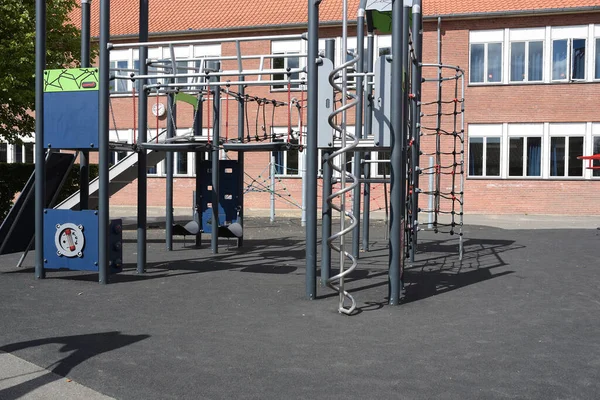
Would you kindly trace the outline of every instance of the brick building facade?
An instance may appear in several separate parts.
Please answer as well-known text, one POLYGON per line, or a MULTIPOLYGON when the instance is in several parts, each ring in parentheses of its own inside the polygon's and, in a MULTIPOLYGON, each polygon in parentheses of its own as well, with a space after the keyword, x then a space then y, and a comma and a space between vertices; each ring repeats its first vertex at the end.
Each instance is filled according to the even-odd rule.
MULTIPOLYGON (((424 24, 423 62, 437 62, 438 21, 441 29, 441 55, 443 63, 460 66, 466 70, 465 148, 466 152, 465 213, 599 215, 600 171, 590 169, 577 156, 600 153, 600 6, 597 1, 574 0, 567 2, 555 0, 525 7, 520 2, 499 0, 482 5, 479 1, 449 2, 423 0, 424 24)), ((280 1, 267 14, 253 12, 255 6, 244 2, 243 8, 231 0, 212 4, 210 15, 198 14, 182 1, 175 1, 166 9, 158 9, 151 3, 151 40, 167 40, 303 33, 306 29, 306 3, 280 1)), ((301 202, 301 153, 277 158, 284 164, 277 173, 278 209, 294 207, 301 202)), ((270 153, 246 153, 247 184, 253 183, 253 189, 246 194, 245 203, 249 209, 267 209, 269 194, 259 190, 268 184, 270 153)), ((115 94, 112 100, 111 139, 132 142, 137 124, 131 93, 115 94)), ((194 184, 194 164, 191 155, 176 155, 175 207, 191 207, 194 184)), ((122 6, 112 22, 113 42, 133 41, 137 25, 136 0, 113 0, 113 7, 122 6)), ((288 116, 285 107, 277 108, 274 115, 268 105, 265 118, 252 102, 248 107, 250 135, 262 134, 262 124, 268 132, 287 130, 288 116)), ((244 43, 241 50, 245 54, 306 53, 306 41, 264 41, 244 43)), ((337 62, 341 61, 340 46, 341 1, 323 3, 321 38, 337 38, 337 62)), ((234 42, 220 45, 190 46, 178 48, 182 58, 206 55, 234 56, 236 51, 234 42)), ((149 206, 164 206, 165 190, 164 168, 159 165, 148 183, 149 206)), ((110 198, 113 205, 136 205, 136 181, 110 198)), ((112 52, 113 67, 136 68, 136 50, 112 52)), ((247 89, 253 96, 287 101, 287 91, 266 86, 247 89)), ((177 128, 185 133, 192 125, 193 114, 191 106, 179 105, 177 112, 177 128)), ((236 102, 235 106, 221 118, 221 132, 234 136, 237 131, 236 102)), ((165 128, 165 117, 157 119, 152 113, 157 97, 150 96, 148 125, 151 132, 165 128)), ((383 185, 373 185, 371 209, 383 208, 383 185)), ((389 36, 377 34, 375 55, 392 44, 389 36)), ((424 83, 423 101, 434 100, 436 88, 433 83, 424 83)), ((115 83, 115 91, 131 92, 131 83, 115 83)), ((433 151, 432 140, 423 138, 423 152, 433 151)), ((97 29, 98 2, 95 3, 92 28, 97 29)), ((451 98, 454 88, 445 83, 442 91, 451 98)), ((223 69, 235 69, 236 61, 224 61, 223 69)), ((150 49, 150 58, 157 57, 166 49, 150 49)), ((350 18, 354 19, 358 1, 352 0, 350 18)), ((250 60, 243 66, 259 68, 259 60, 250 60)), ((383 172, 381 166, 373 165, 373 175, 383 172)), ((292 126, 298 126, 298 116, 292 112, 292 126)), ((357 44, 350 31, 349 49, 357 44)), ((205 111, 203 127, 209 126, 209 116, 205 111)), ((424 117, 423 125, 432 124, 431 118, 424 117)), ((371 157, 387 158, 387 153, 375 154, 371 157)), ((292 96, 301 97, 301 91, 292 91, 292 96)), ((236 159, 235 152, 222 155, 236 159)), ((167 105, 166 99, 158 97, 158 102, 167 105)), ((426 77, 436 71, 425 70, 426 77)))

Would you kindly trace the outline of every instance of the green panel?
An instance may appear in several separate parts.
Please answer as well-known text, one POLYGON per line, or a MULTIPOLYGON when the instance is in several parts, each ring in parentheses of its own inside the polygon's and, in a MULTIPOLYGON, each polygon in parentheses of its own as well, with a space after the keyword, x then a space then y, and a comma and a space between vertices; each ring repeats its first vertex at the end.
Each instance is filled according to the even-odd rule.
POLYGON ((178 102, 180 101, 191 105, 194 107, 194 111, 198 109, 198 98, 192 95, 185 93, 182 92, 175 94, 175 101, 178 102))
POLYGON ((44 92, 63 92, 86 91, 99 91, 99 77, 97 68, 74 68, 72 69, 64 69, 44 70, 44 92))
MULTIPOLYGON (((373 25, 377 31, 381 34, 392 34, 392 12, 388 11, 368 10, 367 12, 371 13, 372 18, 373 22, 373 25)), ((409 15, 411 25, 412 27, 412 9, 411 7, 409 15)))

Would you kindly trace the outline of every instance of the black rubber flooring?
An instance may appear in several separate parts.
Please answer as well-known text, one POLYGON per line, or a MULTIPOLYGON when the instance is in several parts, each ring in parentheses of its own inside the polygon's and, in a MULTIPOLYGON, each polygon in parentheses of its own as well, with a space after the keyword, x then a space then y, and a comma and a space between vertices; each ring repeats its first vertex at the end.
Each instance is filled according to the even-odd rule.
MULTIPOLYGON (((238 249, 224 239, 220 254, 212 256, 209 249, 184 248, 179 238, 173 252, 166 252, 161 230, 150 231, 148 274, 135 275, 135 232, 125 232, 126 272, 114 277, 112 285, 99 286, 96 273, 50 272, 47 280, 34 281, 31 255, 23 269, 14 270, 18 255, 0 257, 0 350, 11 353, 117 399, 512 399, 595 399, 600 397, 600 237, 597 230, 507 230, 476 226, 466 226, 464 262, 458 262, 456 237, 423 233, 418 262, 406 269, 406 298, 401 306, 387 306, 387 252, 381 223, 374 224, 371 233, 373 251, 363 255, 348 287, 358 301, 359 313, 351 318, 337 314, 337 295, 322 287, 317 301, 304 300, 304 231, 297 221, 287 220, 270 225, 267 220, 256 219, 247 221, 245 247, 238 249)), ((2 400, 23 396, 43 383, 34 380, 0 393, 2 400)))

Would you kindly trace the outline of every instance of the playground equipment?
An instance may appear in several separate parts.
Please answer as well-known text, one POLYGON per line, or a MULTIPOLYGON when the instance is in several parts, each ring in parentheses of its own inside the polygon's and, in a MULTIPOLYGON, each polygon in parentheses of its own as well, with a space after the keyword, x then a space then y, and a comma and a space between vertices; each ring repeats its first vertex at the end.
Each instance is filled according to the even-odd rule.
MULTIPOLYGON (((61 212, 45 209, 46 164, 37 163, 35 178, 35 209, 36 249, 36 278, 42 278, 49 263, 85 270, 93 260, 101 283, 107 283, 110 269, 118 266, 119 255, 113 248, 120 232, 109 220, 110 180, 131 173, 121 183, 133 179, 132 168, 137 165, 138 197, 138 226, 137 273, 146 272, 147 166, 153 154, 166 153, 166 246, 171 251, 173 231, 173 152, 196 152, 196 226, 190 228, 200 245, 200 233, 211 233, 211 252, 218 253, 218 234, 233 235, 242 246, 244 203, 244 153, 249 152, 272 152, 296 149, 304 151, 303 205, 306 222, 306 297, 313 300, 317 294, 317 226, 318 148, 323 152, 323 179, 321 283, 339 292, 338 312, 352 315, 357 303, 345 287, 345 279, 359 265, 361 192, 364 196, 362 240, 364 250, 369 251, 370 184, 389 184, 389 304, 400 304, 403 288, 403 272, 407 256, 413 261, 417 252, 420 211, 433 215, 432 230, 458 235, 462 245, 464 154, 464 73, 459 67, 422 62, 422 17, 420 0, 360 0, 357 16, 357 51, 348 52, 348 0, 342 1, 342 64, 334 66, 334 41, 326 40, 325 55, 319 54, 319 1, 308 1, 308 30, 307 34, 148 42, 148 0, 140 0, 139 42, 110 44, 110 1, 100 0, 99 67, 45 73, 45 1, 36 0, 36 108, 39 114, 36 123, 37 158, 44 159, 44 149, 66 148, 80 150, 85 169, 88 151, 99 151, 99 177, 96 184, 98 212, 84 210, 90 206, 87 181, 81 180, 81 211, 61 212), (110 109, 109 81, 127 80, 138 83, 137 111, 139 120, 137 142, 128 149, 135 153, 111 175, 108 153, 117 147, 109 141, 110 109), (306 68, 265 68, 263 63, 276 55, 242 54, 243 42, 285 40, 307 40, 307 54, 293 54, 306 59, 306 68), (167 128, 164 137, 148 140, 148 96, 167 96, 167 128), (234 43, 235 55, 177 59, 174 46, 203 44, 234 43), (110 70, 110 52, 116 49, 139 49, 139 70, 110 70), (193 106, 193 127, 189 135, 176 136, 178 102, 193 106), (287 87, 287 101, 257 97, 245 92, 248 87, 272 85, 287 87), (391 54, 379 57, 374 65, 374 31, 392 34, 391 54), (272 120, 277 109, 287 112, 287 132, 278 134, 267 129, 269 112, 272 120), (368 169, 372 162, 389 163, 390 175, 372 179, 368 169), (421 89, 428 81, 438 84, 436 101, 422 101, 421 89), (229 138, 229 104, 237 104, 237 136, 229 138), (149 59, 149 46, 162 46, 170 51, 168 57, 149 59), (339 252, 339 273, 331 277, 331 251, 339 252), (390 151, 390 160, 370 160, 370 151, 390 151), (434 205, 422 209, 419 205, 419 194, 431 196, 434 205), (442 96, 442 86, 450 81, 454 86, 451 100, 442 96), (427 152, 421 138, 435 137, 435 150, 427 152), (432 176, 434 182, 430 188, 422 189, 420 175, 432 176), (431 167, 421 167, 421 155, 431 155, 435 160, 431 167), (421 78, 426 67, 439 70, 436 78, 421 78), (237 160, 221 160, 221 152, 237 152, 237 160), (248 105, 257 106, 252 132, 248 105), (300 85, 300 99, 292 98, 291 85, 300 85), (355 117, 353 134, 347 129, 351 109, 355 117), (44 97, 60 95, 68 99, 60 104, 44 97), (332 217, 340 216, 340 229, 332 230, 332 217), (247 68, 247 60, 259 60, 260 68, 247 68), (352 171, 345 169, 351 153, 354 158, 352 171), (453 141, 451 153, 442 142, 447 138, 453 141), (205 103, 208 123, 206 135, 203 131, 205 103), (451 217, 448 224, 437 217, 445 213, 451 217), (182 68, 177 63, 194 61, 194 65, 182 68), (238 64, 230 69, 223 68, 225 62, 238 64), (263 75, 285 77, 281 79, 263 79, 263 75), (348 205, 347 194, 353 194, 352 206, 348 205), (292 125, 292 119, 299 121, 297 130, 292 125), (209 161, 202 161, 199 153, 204 153, 209 161), (70 92, 63 91, 66 84, 73 88, 70 92), (68 127, 71 136, 61 136, 68 127), (45 257, 52 250, 54 259, 45 257), (428 125, 432 117, 436 127, 428 125), (225 119, 225 132, 220 132, 225 119)), ((84 29, 89 29, 89 6, 84 10, 84 29)), ((64 208, 76 207, 73 198, 64 208)))

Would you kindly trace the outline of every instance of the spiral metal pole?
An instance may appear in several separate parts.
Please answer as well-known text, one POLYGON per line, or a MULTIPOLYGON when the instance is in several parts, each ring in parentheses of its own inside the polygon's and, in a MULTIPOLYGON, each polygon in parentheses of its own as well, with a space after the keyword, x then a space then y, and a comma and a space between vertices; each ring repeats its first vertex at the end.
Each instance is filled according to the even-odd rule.
MULTIPOLYGON (((348 91, 347 68, 356 64, 360 60, 355 54, 352 60, 347 61, 332 71, 329 77, 329 82, 342 96, 342 105, 329 116, 328 120, 333 129, 338 133, 341 141, 341 147, 332 153, 328 162, 333 170, 337 171, 340 175, 341 188, 327 198, 330 208, 340 213, 340 230, 330 236, 327 240, 329 247, 340 254, 339 261, 340 270, 338 274, 329 278, 326 282, 328 286, 339 293, 338 311, 343 314, 349 315, 353 313, 356 308, 356 301, 345 288, 345 278, 357 267, 357 261, 351 252, 346 251, 346 235, 350 234, 358 225, 357 220, 352 211, 346 204, 346 194, 352 191, 359 183, 357 177, 346 170, 347 153, 351 152, 358 146, 358 138, 347 131, 347 111, 359 103, 356 95, 348 91), (341 85, 335 80, 341 74, 341 85), (334 160, 341 160, 336 166, 334 160), (339 125, 337 121, 338 115, 340 120, 339 125), (339 202, 333 202, 339 198, 339 202)), ((348 7, 347 0, 343 0, 342 54, 347 55, 348 20, 347 16, 348 7)))

